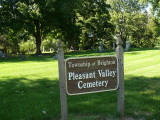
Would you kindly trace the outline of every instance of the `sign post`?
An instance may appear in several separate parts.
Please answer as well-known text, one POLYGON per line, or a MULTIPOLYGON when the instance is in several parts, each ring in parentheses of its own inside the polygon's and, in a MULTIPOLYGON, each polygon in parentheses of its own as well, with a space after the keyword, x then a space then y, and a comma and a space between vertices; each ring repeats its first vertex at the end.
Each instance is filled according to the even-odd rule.
POLYGON ((124 116, 124 60, 123 53, 123 49, 122 45, 123 43, 120 37, 119 36, 116 43, 117 45, 116 51, 118 62, 118 73, 119 85, 118 89, 117 104, 118 102, 117 110, 123 118, 124 116))
POLYGON ((62 120, 68 120, 67 104, 66 90, 65 85, 65 71, 64 60, 64 56, 63 45, 61 40, 59 40, 58 45, 58 59, 59 73, 59 79, 60 93, 61 107, 61 114, 62 120))
POLYGON ((124 71, 123 52, 122 41, 119 37, 116 43, 117 45, 116 52, 117 56, 104 56, 90 57, 70 58, 65 61, 64 60, 64 55, 63 46, 61 40, 59 40, 58 45, 58 56, 59 76, 60 95, 61 105, 61 113, 62 119, 60 120, 68 120, 67 104, 67 100, 66 93, 70 95, 86 94, 91 93, 108 91, 115 90, 118 88, 118 100, 117 111, 122 115, 120 116, 124 117, 124 71))

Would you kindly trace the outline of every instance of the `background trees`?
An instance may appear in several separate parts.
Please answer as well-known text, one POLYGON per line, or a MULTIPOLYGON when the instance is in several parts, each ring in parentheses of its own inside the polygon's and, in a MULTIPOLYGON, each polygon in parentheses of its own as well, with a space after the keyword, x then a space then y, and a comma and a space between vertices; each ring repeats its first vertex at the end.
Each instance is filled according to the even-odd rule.
MULTIPOLYGON (((53 14, 48 14, 52 11, 50 10, 45 12, 45 10, 47 10, 48 5, 44 2, 46 1, 30 0, 26 1, 26 0, 25 1, 17 2, 16 5, 18 6, 17 9, 18 11, 21 15, 22 22, 22 26, 28 33, 29 34, 35 37, 36 45, 36 54, 41 54, 41 48, 40 50, 42 39, 42 37, 46 35, 47 33, 51 31, 51 28, 49 27, 52 19, 54 19, 54 16, 51 16, 53 14), (49 19, 48 16, 50 16, 51 17, 49 19)), ((54 11, 53 12, 54 14, 54 11)))
POLYGON ((120 34, 121 39, 125 42, 127 39, 131 34, 131 32, 136 31, 138 29, 135 25, 137 21, 141 21, 139 17, 138 16, 143 13, 141 13, 141 12, 143 8, 143 7, 139 2, 139 0, 115 0, 113 1, 111 0, 106 1, 111 5, 112 9, 110 9, 111 17, 111 21, 116 27, 115 32, 116 34, 120 34))
POLYGON ((66 49, 72 50, 87 49, 98 49, 99 45, 102 40, 107 49, 111 48, 112 43, 115 35, 119 33, 124 43, 129 38, 132 44, 132 47, 154 47, 158 41, 159 35, 160 35, 159 30, 160 23, 159 20, 160 15, 159 6, 159 1, 152 1, 148 0, 153 6, 153 15, 150 14, 145 10, 147 6, 147 0, 108 0, 46 0, 48 1, 42 0, 2 0, 0 3, 0 33, 3 39, 5 37, 5 42, 1 39, 1 46, 9 51, 14 53, 20 52, 21 45, 23 45, 19 43, 27 42, 31 37, 35 37, 34 38, 32 43, 36 45, 36 54, 41 54, 42 42, 49 47, 54 46, 57 39, 62 39, 65 45, 66 49), (51 42, 54 45, 47 44, 51 42), (55 40, 50 40, 50 38, 53 39, 55 40))
POLYGON ((114 26, 109 22, 111 17, 110 16, 108 9, 110 9, 110 5, 109 5, 104 1, 106 0, 100 0, 102 1, 96 0, 87 0, 89 1, 84 1, 82 5, 81 9, 79 9, 79 13, 80 17, 79 16, 79 21, 82 27, 82 33, 81 38, 82 36, 81 44, 82 42, 82 48, 85 49, 94 49, 99 46, 100 41, 107 41, 111 40, 111 37, 114 31, 114 26))

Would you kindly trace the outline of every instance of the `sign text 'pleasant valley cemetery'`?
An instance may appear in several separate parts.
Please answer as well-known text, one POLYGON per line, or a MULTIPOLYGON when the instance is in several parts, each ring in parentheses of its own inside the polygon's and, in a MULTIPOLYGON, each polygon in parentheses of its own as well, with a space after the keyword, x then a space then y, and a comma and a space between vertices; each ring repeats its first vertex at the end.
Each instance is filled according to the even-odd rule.
POLYGON ((67 59, 65 63, 66 73, 66 83, 67 93, 70 95, 82 94, 98 92, 115 90, 118 88, 118 84, 119 84, 117 77, 117 58, 114 56, 106 56, 104 57, 89 57, 75 58, 71 58, 67 59))

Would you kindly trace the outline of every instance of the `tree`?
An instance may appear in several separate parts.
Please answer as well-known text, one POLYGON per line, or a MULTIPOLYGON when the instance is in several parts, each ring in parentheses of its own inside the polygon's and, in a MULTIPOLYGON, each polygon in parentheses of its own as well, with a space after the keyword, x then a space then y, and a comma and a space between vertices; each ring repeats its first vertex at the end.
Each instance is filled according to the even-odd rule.
POLYGON ((34 1, 28 1, 18 2, 17 5, 18 7, 17 8, 19 12, 22 16, 21 15, 23 27, 27 32, 28 30, 28 33, 35 37, 36 43, 36 55, 41 54, 41 48, 40 50, 42 38, 43 34, 46 29, 44 29, 45 27, 46 22, 44 16, 43 16, 41 11, 40 8, 42 4, 38 3, 36 3, 36 1, 32 0, 34 1))
POLYGON ((55 33, 57 33, 56 37, 58 38, 62 38, 65 44, 68 48, 68 49, 77 50, 79 49, 79 46, 78 46, 80 39, 79 37, 81 33, 81 29, 79 24, 77 24, 78 13, 77 11, 80 7, 82 3, 82 0, 58 0, 56 1, 55 2, 56 6, 55 7, 56 26, 54 30, 55 33))
POLYGON ((133 45, 140 48, 154 47, 154 41, 153 32, 153 28, 154 24, 153 23, 152 16, 151 16, 146 13, 140 13, 138 14, 134 17, 133 18, 134 22, 135 20, 134 27, 137 29, 133 30, 132 30, 131 34, 133 34, 129 37, 132 39, 130 39, 133 45))
POLYGON ((79 19, 80 24, 81 22, 82 28, 82 45, 83 47, 85 43, 86 48, 87 47, 86 43, 88 43, 88 47, 95 49, 94 48, 96 47, 96 43, 97 43, 97 47, 100 41, 110 39, 111 36, 114 30, 114 26, 110 23, 109 24, 110 19, 110 15, 108 10, 110 7, 110 5, 106 4, 105 0, 88 0, 83 2, 81 9, 78 10, 80 16, 79 19), (89 38, 90 37, 92 38, 89 38))
POLYGON ((158 0, 142 0, 145 2, 149 2, 147 3, 152 5, 152 26, 150 28, 152 29, 153 35, 153 37, 154 47, 155 45, 158 41, 159 40, 160 32, 159 33, 160 29, 160 19, 159 21, 160 15, 160 1, 158 0))
POLYGON ((44 0, 38 1, 40 0, 6 0, 0 2, 1 7, 0 8, 0 14, 1 16, 0 25, 2 25, 1 29, 1 33, 3 31, 8 32, 9 29, 11 29, 15 32, 14 33, 18 32, 23 31, 28 34, 29 37, 31 35, 35 37, 36 43, 36 54, 41 54, 41 50, 40 49, 42 38, 53 29, 54 19, 54 8, 51 8, 54 6, 50 6, 47 1, 46 3, 44 0))
POLYGON ((112 9, 110 10, 111 16, 111 21, 116 27, 116 34, 120 34, 121 39, 125 42, 128 37, 129 37, 130 33, 136 29, 138 28, 135 28, 134 23, 133 17, 135 17, 138 13, 139 15, 144 6, 142 4, 141 5, 139 0, 117 0, 111 1, 113 0, 108 0, 107 3, 111 5, 112 9))
POLYGON ((0 33, 0 40, 1 48, 2 46, 4 50, 4 54, 7 55, 7 46, 11 45, 10 44, 8 40, 7 41, 7 36, 5 35, 1 35, 0 33))
POLYGON ((25 36, 25 32, 24 31, 20 31, 15 33, 12 29, 9 29, 7 34, 0 34, 0 43, 1 45, 4 49, 5 54, 7 54, 7 49, 8 51, 8 53, 12 53, 16 54, 19 53, 19 45, 18 45, 20 41, 24 40, 25 42, 27 38, 28 39, 29 38, 25 36))

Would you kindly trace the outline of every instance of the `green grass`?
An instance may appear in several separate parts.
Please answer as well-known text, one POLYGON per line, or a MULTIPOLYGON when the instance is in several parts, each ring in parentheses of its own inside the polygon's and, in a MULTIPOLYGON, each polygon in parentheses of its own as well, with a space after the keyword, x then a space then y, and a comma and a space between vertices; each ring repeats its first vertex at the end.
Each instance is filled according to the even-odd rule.
MULTIPOLYGON (((0 120, 60 120, 60 97, 59 92, 58 69, 58 64, 57 60, 52 60, 52 56, 42 56, 44 57, 29 56, 27 60, 23 61, 18 57, 12 57, 5 60, 0 60, 0 120)), ((125 114, 127 118, 136 118, 134 119, 144 118, 147 120, 159 120, 160 116, 160 49, 134 49, 130 52, 124 52, 125 82, 125 114)), ((104 120, 120 118, 117 112, 117 91, 109 91, 111 92, 106 92, 89 94, 73 96, 67 96, 68 102, 68 108, 69 120, 104 120)), ((65 58, 73 57, 96 56, 113 55, 115 54, 112 50, 105 53, 99 53, 88 51, 83 51, 81 52, 69 52, 65 54, 65 58)))

